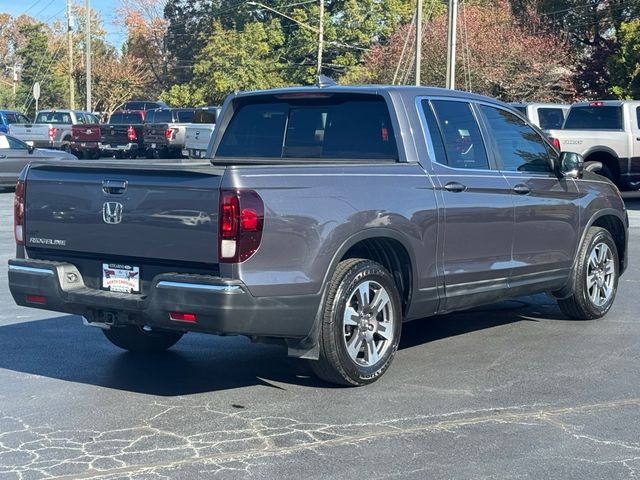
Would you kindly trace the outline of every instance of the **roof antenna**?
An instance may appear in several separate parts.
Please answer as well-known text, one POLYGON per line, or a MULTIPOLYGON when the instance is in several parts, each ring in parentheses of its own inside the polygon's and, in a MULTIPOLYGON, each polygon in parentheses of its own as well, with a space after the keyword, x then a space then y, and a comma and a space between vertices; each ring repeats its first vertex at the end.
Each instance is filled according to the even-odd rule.
POLYGON ((317 79, 316 86, 319 88, 324 88, 332 86, 336 86, 337 84, 333 79, 325 75, 321 74, 319 74, 317 79))

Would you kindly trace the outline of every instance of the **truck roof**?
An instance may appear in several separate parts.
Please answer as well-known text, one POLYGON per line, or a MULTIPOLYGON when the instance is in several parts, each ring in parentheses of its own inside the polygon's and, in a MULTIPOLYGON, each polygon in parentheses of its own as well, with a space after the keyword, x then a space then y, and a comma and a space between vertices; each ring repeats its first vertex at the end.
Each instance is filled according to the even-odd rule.
POLYGON ((515 107, 525 107, 529 106, 555 108, 569 108, 570 106, 569 104, 565 104, 545 102, 509 102, 508 104, 515 107))
POLYGON ((614 106, 618 107, 623 105, 628 104, 636 106, 640 106, 640 101, 607 100, 598 100, 594 101, 578 102, 573 104, 572 107, 578 107, 601 106, 614 106))
POLYGON ((312 86, 302 87, 290 87, 266 90, 261 90, 242 92, 238 92, 232 95, 233 98, 243 98, 261 95, 305 94, 329 93, 348 93, 371 94, 380 94, 384 92, 405 97, 428 96, 463 98, 505 105, 504 103, 493 98, 467 92, 436 87, 408 86, 372 85, 344 86, 338 85, 325 87, 312 86))

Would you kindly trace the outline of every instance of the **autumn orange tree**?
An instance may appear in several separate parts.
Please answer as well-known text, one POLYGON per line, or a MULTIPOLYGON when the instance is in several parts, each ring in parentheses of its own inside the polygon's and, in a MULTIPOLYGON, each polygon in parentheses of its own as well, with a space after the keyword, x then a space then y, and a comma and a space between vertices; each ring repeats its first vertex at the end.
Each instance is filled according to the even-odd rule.
MULTIPOLYGON (((575 95, 572 84, 572 59, 568 43, 561 35, 551 35, 532 17, 526 26, 520 25, 512 13, 508 1, 502 1, 492 5, 462 5, 458 22, 458 45, 456 87, 499 98, 508 101, 534 100, 541 101, 568 101, 575 95)), ((378 45, 367 54, 363 63, 366 67, 359 72, 359 81, 378 83, 405 83, 413 80, 413 63, 408 59, 412 54, 406 43, 415 32, 413 25, 403 25, 386 45, 378 45)), ((423 52, 421 78, 423 85, 445 86, 446 62, 447 15, 437 15, 425 23, 423 30, 423 52)))

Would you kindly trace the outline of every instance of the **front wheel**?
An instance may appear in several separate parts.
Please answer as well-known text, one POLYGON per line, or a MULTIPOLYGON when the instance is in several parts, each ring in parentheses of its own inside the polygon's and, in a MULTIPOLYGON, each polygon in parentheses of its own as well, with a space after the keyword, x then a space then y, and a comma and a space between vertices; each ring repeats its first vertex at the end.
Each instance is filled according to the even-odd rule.
POLYGON ((558 300, 559 307, 566 316, 573 319, 586 320, 601 318, 608 312, 613 304, 617 290, 619 274, 619 262, 617 248, 613 239, 608 231, 599 227, 593 227, 588 230, 583 244, 580 250, 578 260, 573 273, 573 291, 568 298, 558 300))
POLYGON ((324 308, 319 341, 319 360, 311 362, 312 370, 323 380, 333 383, 352 386, 366 385, 375 381, 387 370, 393 359, 399 343, 403 317, 399 293, 393 277, 379 263, 362 259, 348 259, 339 264, 331 280, 324 308))
POLYGON ((179 341, 183 335, 183 333, 158 330, 153 330, 135 325, 127 325, 125 326, 112 327, 107 330, 103 330, 104 334, 111 343, 118 347, 129 351, 141 353, 153 353, 167 350, 179 341))

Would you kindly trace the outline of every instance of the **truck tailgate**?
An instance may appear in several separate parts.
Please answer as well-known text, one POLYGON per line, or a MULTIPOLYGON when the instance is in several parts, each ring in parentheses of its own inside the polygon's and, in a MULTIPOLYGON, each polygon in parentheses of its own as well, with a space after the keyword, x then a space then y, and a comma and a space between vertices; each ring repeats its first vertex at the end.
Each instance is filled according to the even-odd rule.
POLYGON ((9 134, 14 136, 24 141, 36 141, 41 142, 50 140, 49 131, 50 126, 47 124, 28 124, 24 125, 11 125, 9 128, 9 134))
POLYGON ((130 143, 128 133, 129 129, 129 125, 121 124, 113 125, 115 124, 109 124, 103 126, 102 130, 101 143, 110 146, 124 145, 130 143))
POLYGON ((215 127, 215 125, 203 124, 199 125, 186 126, 186 131, 185 148, 195 150, 207 150, 215 127))
POLYGON ((27 194, 26 205, 25 235, 27 251, 32 258, 47 258, 46 254, 79 256, 107 262, 120 260, 135 263, 148 261, 171 262, 187 262, 191 264, 218 264, 218 212, 219 190, 225 168, 206 165, 161 163, 144 165, 129 161, 129 163, 97 162, 90 166, 72 166, 72 164, 36 165, 29 170, 26 183, 27 194))
POLYGON ((72 126, 72 135, 73 141, 78 142, 99 142, 101 135, 101 126, 97 124, 80 124, 72 126))

